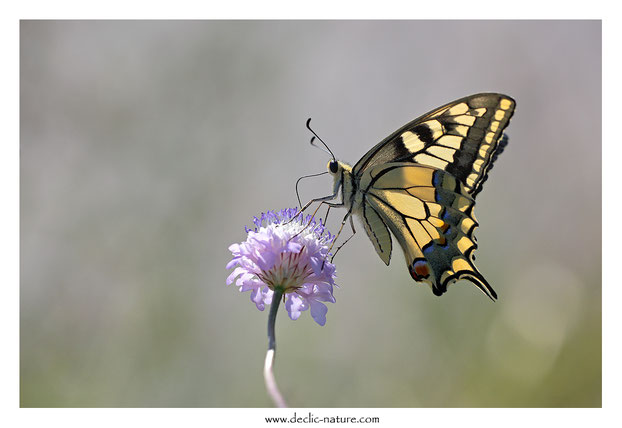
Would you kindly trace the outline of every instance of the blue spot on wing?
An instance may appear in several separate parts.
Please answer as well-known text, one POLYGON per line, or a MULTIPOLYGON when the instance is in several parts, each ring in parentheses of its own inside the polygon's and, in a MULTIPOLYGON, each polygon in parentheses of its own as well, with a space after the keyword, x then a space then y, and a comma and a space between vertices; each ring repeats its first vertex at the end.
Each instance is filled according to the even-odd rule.
POLYGON ((433 175, 433 185, 436 187, 440 186, 442 178, 440 173, 439 171, 435 171, 433 175))

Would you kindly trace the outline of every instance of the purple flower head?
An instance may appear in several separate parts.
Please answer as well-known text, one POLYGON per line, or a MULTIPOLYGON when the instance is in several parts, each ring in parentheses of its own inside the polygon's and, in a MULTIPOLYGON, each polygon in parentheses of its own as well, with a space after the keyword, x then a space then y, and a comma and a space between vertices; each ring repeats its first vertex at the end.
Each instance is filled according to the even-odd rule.
POLYGON ((303 221, 303 215, 295 208, 274 212, 270 211, 254 218, 255 229, 246 228, 247 238, 243 243, 230 245, 233 258, 227 265, 226 269, 235 268, 226 281, 228 285, 234 282, 241 291, 251 291, 250 297, 259 310, 264 310, 266 303, 271 304, 274 287, 281 287, 284 291, 285 307, 291 319, 296 320, 304 310, 309 309, 314 320, 321 325, 325 325, 327 308, 322 302, 335 302, 333 291, 335 272, 335 266, 327 260, 328 255, 328 246, 334 238, 321 222, 317 223, 309 214, 303 221))

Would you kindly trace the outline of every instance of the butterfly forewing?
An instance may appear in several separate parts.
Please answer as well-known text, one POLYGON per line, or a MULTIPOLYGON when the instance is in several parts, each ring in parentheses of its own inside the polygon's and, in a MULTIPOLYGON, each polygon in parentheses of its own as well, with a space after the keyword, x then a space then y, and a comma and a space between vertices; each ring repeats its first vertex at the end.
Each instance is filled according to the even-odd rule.
POLYGON ((360 176, 368 169, 391 162, 402 162, 407 161, 429 166, 447 171, 463 183, 467 193, 475 195, 479 192, 496 157, 508 141, 502 139, 503 131, 508 124, 514 110, 515 102, 509 97, 499 94, 476 94, 447 104, 412 121, 396 131, 368 152, 353 168, 353 175, 360 176))

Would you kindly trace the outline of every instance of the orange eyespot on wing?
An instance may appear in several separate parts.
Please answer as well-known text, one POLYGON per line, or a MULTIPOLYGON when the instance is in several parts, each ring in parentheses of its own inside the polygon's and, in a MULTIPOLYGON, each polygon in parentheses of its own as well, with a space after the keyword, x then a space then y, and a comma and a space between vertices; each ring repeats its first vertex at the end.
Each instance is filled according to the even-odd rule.
POLYGON ((430 277, 431 272, 429 267, 426 261, 418 260, 413 262, 413 264, 408 268, 412 278, 416 281, 422 281, 430 277))

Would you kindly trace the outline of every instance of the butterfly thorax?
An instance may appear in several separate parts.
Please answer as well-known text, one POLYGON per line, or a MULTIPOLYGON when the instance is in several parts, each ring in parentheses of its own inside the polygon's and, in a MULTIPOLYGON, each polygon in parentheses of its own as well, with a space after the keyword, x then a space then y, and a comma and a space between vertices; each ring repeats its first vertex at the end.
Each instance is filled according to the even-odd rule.
POLYGON ((362 199, 360 193, 356 191, 357 187, 354 176, 352 172, 352 166, 342 161, 331 160, 327 166, 329 173, 333 176, 334 180, 333 193, 336 195, 340 190, 342 194, 342 205, 349 209, 350 213, 357 214, 361 205, 362 199))

